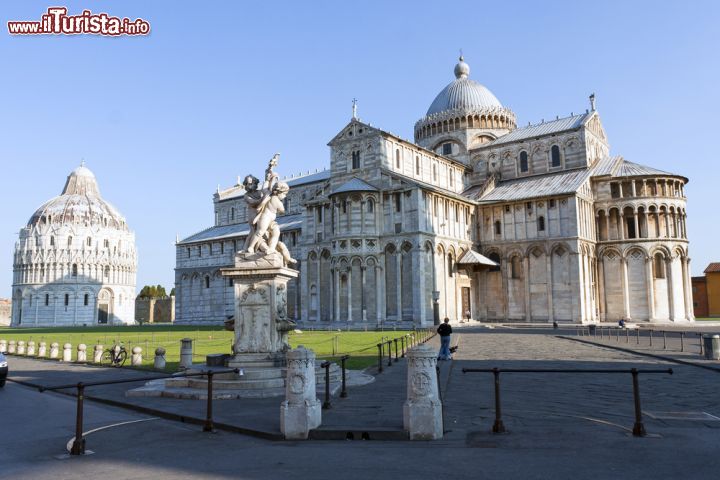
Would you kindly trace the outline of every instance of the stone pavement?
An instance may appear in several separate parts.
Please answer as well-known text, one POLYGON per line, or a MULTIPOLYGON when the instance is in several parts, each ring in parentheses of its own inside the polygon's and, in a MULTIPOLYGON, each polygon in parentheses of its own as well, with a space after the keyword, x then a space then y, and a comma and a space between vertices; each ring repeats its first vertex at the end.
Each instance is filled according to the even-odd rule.
MULTIPOLYGON (((315 438, 361 438, 364 432, 371 442, 270 442, 227 433, 211 438, 196 434, 198 427, 162 421, 143 434, 141 443, 152 453, 148 468, 162 478, 170 469, 177 474, 180 467, 199 473, 179 452, 199 450, 218 464, 203 460, 208 476, 231 477, 233 460, 223 463, 215 438, 253 450, 283 452, 299 472, 319 478, 335 478, 339 473, 350 478, 378 474, 409 478, 446 474, 461 478, 498 474, 527 478, 643 478, 710 478, 720 465, 716 452, 720 444, 720 376, 718 372, 556 337, 576 335, 573 329, 470 328, 456 329, 459 348, 454 361, 440 362, 446 436, 438 442, 375 442, 371 440, 402 438, 402 404, 405 398, 405 360, 401 360, 377 376, 375 384, 351 388, 347 399, 333 398, 333 408, 323 411, 323 425, 315 438), (487 373, 462 373, 462 368, 673 368, 676 374, 639 375, 645 426, 650 436, 638 439, 628 434, 634 422, 630 374, 501 374, 504 423, 510 433, 498 435, 490 432, 494 417, 493 376, 487 373), (157 451, 157 445, 169 445, 171 451, 157 451), (301 452, 316 459, 314 467, 301 452), (181 444, 192 438, 195 446, 181 444)), ((278 432, 280 399, 215 401, 217 421, 273 433, 278 432)), ((99 376, 102 369, 67 365, 48 370, 46 362, 10 357, 13 375, 48 384, 62 383, 82 372, 99 376)), ((248 478, 284 478, 294 471, 287 464, 262 460, 256 455, 240 454, 242 450, 232 450, 250 462, 248 478), (276 468, 263 474, 256 467, 276 468)), ((204 418, 204 402, 164 399, 141 399, 154 407, 204 418)), ((87 443, 106 450, 107 434, 98 434, 87 443)), ((116 392, 109 390, 99 394, 120 400, 124 385, 116 392)), ((127 431, 145 432, 142 423, 127 427, 127 431)), ((123 444, 122 448, 140 452, 141 448, 123 444)), ((72 408, 66 426, 72 431, 72 408)), ((107 462, 120 457, 104 453, 107 462)), ((134 476, 144 476, 136 469, 131 469, 134 476)))

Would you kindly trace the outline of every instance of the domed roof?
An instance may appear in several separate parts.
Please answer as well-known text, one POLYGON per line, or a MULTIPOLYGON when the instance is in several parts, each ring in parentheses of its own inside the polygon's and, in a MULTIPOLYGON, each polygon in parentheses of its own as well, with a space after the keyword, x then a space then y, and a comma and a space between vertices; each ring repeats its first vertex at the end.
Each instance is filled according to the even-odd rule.
POLYGON ((95 225, 122 230, 128 230, 125 220, 118 210, 101 197, 95 176, 83 163, 68 175, 63 191, 60 195, 49 200, 36 210, 28 222, 29 227, 38 223, 82 223, 86 225, 95 225))
POLYGON ((456 79, 444 88, 435 98, 427 112, 427 116, 451 110, 483 110, 494 109, 503 107, 497 98, 485 87, 479 83, 469 78, 470 68, 461 55, 458 63, 454 69, 456 79))

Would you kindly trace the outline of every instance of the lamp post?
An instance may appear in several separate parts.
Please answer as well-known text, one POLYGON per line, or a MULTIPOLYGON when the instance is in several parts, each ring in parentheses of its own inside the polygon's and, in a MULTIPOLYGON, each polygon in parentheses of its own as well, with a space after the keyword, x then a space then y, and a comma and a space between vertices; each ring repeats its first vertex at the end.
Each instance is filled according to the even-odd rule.
POLYGON ((433 315, 434 325, 439 325, 440 323, 439 303, 440 295, 440 291, 436 290, 432 292, 433 306, 433 315))

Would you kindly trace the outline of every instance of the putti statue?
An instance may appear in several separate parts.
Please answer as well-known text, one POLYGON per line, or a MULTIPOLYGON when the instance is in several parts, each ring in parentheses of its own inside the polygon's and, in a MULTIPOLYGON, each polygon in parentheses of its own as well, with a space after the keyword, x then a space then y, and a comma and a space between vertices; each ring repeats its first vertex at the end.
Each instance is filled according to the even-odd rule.
POLYGON ((243 249, 236 253, 234 266, 222 270, 223 276, 232 278, 235 291, 235 311, 234 322, 225 324, 236 333, 233 349, 236 358, 228 364, 232 366, 250 366, 254 363, 271 361, 277 364, 284 362, 284 353, 289 349, 288 332, 295 328, 295 324, 287 315, 287 281, 298 276, 298 272, 289 266, 298 264, 280 238, 280 228, 277 221, 277 216, 285 213, 283 201, 289 192, 288 184, 280 181, 274 169, 278 165, 279 154, 275 154, 268 164, 262 185, 254 175, 247 175, 243 182, 246 192, 244 197, 248 208, 248 221, 250 229, 243 249))
POLYGON ((265 180, 259 189, 259 179, 250 174, 246 176, 243 183, 246 192, 244 197, 247 205, 250 230, 242 252, 252 254, 257 252, 268 253, 276 251, 281 254, 285 266, 297 264, 296 260, 292 258, 286 246, 280 239, 280 228, 276 220, 277 215, 285 213, 283 202, 289 191, 287 183, 279 181, 278 176, 273 170, 279 159, 279 154, 275 154, 269 162, 265 174, 265 180))

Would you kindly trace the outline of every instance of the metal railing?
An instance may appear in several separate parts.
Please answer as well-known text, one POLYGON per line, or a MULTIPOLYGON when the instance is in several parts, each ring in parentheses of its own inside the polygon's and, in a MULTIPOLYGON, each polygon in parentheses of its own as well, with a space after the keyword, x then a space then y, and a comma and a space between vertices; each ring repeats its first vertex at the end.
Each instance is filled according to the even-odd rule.
POLYGON ((46 387, 38 387, 40 392, 77 388, 77 401, 75 435, 70 452, 71 455, 81 455, 85 453, 85 440, 83 436, 83 412, 85 392, 86 387, 127 383, 173 378, 178 378, 198 376, 208 376, 206 419, 203 426, 203 432, 210 432, 214 431, 212 404, 213 398, 213 378, 214 374, 223 373, 239 373, 239 369, 227 369, 219 370, 215 369, 194 373, 188 373, 148 376, 106 381, 84 382, 46 387))
POLYGON ((393 362, 398 362, 400 358, 404 358, 409 349, 419 344, 425 343, 434 337, 437 333, 432 329, 422 329, 406 335, 392 339, 385 340, 377 344, 378 354, 377 370, 380 374, 384 369, 384 367, 391 367, 393 362), (387 363, 385 363, 385 353, 387 350, 387 363), (393 345, 394 347, 394 360, 393 357, 393 345), (400 344, 398 347, 398 341, 400 344))
POLYGON ((660 335, 662 339, 662 350, 678 350, 685 353, 687 347, 691 346, 693 342, 686 345, 686 341, 691 339, 694 336, 699 339, 698 351, 699 355, 704 355, 704 345, 703 338, 704 332, 693 332, 670 330, 660 330, 641 328, 631 328, 615 326, 599 326, 592 325, 576 327, 576 336, 598 338, 603 341, 610 341, 614 339, 616 343, 621 343, 621 335, 625 344, 629 344, 642 345, 642 338, 647 339, 647 346, 660 348, 656 340, 654 343, 654 335, 660 335), (679 349, 670 347, 667 340, 679 340, 679 349), (635 333, 630 333, 632 329, 635 333))
POLYGON ((500 397, 500 373, 548 373, 571 374, 625 374, 629 373, 632 375, 635 421, 632 430, 633 436, 646 436, 646 431, 642 419, 642 413, 640 400, 638 376, 640 373, 647 374, 663 373, 673 375, 673 369, 660 370, 646 369, 640 370, 636 368, 626 369, 501 369, 497 368, 487 369, 463 368, 462 373, 493 373, 494 377, 495 407, 495 420, 492 429, 492 433, 505 433, 506 430, 502 420, 502 411, 500 397))

